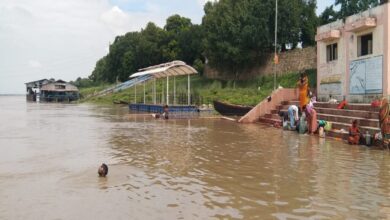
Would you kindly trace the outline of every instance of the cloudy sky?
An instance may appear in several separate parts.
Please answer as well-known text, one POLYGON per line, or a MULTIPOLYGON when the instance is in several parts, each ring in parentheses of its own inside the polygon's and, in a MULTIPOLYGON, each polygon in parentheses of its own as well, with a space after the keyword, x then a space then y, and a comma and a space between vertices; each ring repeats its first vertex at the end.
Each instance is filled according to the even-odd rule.
MULTIPOLYGON (((206 0, 0 0, 0 94, 24 94, 24 82, 47 78, 63 79, 67 81, 76 79, 78 77, 87 77, 92 71, 97 60, 107 53, 108 45, 118 35, 131 31, 140 30, 149 21, 154 21, 158 26, 163 26, 167 17, 173 14, 178 14, 191 18, 194 23, 200 23, 203 13, 203 6, 206 0)), ((332 4, 334 0, 320 0, 318 11, 322 11, 325 6, 332 4)))

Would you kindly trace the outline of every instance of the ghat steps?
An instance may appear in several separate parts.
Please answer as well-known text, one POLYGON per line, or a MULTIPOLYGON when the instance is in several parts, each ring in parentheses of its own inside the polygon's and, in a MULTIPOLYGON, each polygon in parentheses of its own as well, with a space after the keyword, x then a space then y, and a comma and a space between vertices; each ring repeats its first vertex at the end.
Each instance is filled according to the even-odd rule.
MULTIPOLYGON (((366 133, 367 131, 372 135, 376 133, 380 132, 379 125, 379 108, 375 107, 371 107, 371 105, 367 104, 349 104, 343 109, 337 109, 337 104, 332 104, 319 102, 314 104, 315 109, 317 112, 317 120, 323 120, 328 121, 332 123, 332 130, 327 132, 328 136, 345 139, 349 138, 348 137, 348 130, 353 120, 358 120, 361 132, 366 133)), ((295 105, 299 106, 299 101, 284 101, 274 109, 268 114, 266 114, 259 119, 260 122, 273 124, 276 123, 281 123, 281 119, 278 113, 280 111, 287 112, 288 107, 291 105, 295 105)))

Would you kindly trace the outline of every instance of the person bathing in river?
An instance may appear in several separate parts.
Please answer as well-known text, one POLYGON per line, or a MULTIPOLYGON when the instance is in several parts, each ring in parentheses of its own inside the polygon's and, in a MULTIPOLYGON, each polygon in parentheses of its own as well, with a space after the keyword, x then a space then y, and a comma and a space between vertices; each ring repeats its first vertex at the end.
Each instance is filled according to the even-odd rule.
POLYGON ((101 163, 103 164, 99 167, 98 172, 99 176, 101 177, 105 177, 108 173, 108 167, 105 163, 101 163))
POLYGON ((295 130, 297 122, 298 122, 299 118, 299 110, 297 106, 295 105, 290 105, 288 109, 288 114, 290 121, 290 128, 293 130, 295 130))
POLYGON ((304 112, 306 113, 306 117, 308 126, 308 133, 310 134, 314 134, 317 130, 317 113, 314 108, 309 106, 310 105, 305 105, 303 108, 304 112))
POLYGON ((308 77, 307 77, 306 73, 301 73, 300 78, 297 84, 299 88, 299 96, 300 106, 299 106, 302 111, 303 107, 309 103, 309 99, 308 95, 309 91, 308 77))
POLYGON ((359 142, 361 135, 360 131, 358 127, 358 123, 357 120, 355 120, 352 122, 352 126, 349 128, 349 132, 348 143, 354 145, 360 144, 359 143, 359 142))
POLYGON ((162 115, 164 119, 169 119, 169 109, 168 105, 164 105, 163 110, 163 114, 162 115))

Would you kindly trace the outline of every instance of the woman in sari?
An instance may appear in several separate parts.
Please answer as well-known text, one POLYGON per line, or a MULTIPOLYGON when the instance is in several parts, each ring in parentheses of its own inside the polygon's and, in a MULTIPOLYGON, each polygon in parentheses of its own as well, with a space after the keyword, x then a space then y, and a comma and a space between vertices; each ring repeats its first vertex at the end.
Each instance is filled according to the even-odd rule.
POLYGON ((317 130, 317 125, 318 127, 317 120, 317 114, 314 108, 311 108, 305 105, 304 107, 303 105, 303 110, 305 111, 306 115, 307 122, 308 128, 308 133, 310 134, 314 134, 317 130))
POLYGON ((307 75, 304 73, 303 72, 300 76, 300 78, 297 84, 298 84, 299 90, 299 94, 300 108, 303 109, 303 107, 309 103, 308 90, 309 86, 308 79, 307 75))
POLYGON ((385 144, 387 145, 389 143, 390 133, 390 117, 389 119, 390 111, 389 102, 387 98, 383 98, 381 101, 381 104, 379 112, 379 119, 381 131, 384 143, 385 144))

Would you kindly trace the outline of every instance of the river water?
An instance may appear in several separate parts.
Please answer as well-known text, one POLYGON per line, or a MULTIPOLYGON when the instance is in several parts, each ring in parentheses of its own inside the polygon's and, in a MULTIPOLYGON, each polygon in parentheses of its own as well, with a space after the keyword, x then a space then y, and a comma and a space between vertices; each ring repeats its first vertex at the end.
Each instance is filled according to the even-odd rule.
POLYGON ((48 104, 26 103, 24 96, 14 97, 0 97, 0 219, 390 219, 390 156, 388 152, 350 146, 338 141, 328 140, 287 132, 261 125, 243 125, 218 119, 200 119, 156 120, 147 115, 130 115, 126 107, 110 107, 87 104, 48 104), (109 174, 107 178, 97 178, 97 168, 103 161, 109 165, 109 174))

